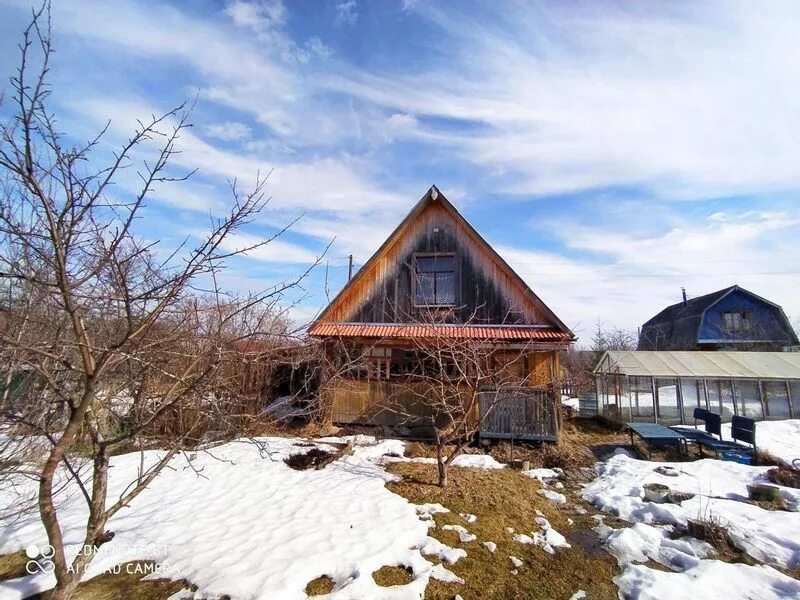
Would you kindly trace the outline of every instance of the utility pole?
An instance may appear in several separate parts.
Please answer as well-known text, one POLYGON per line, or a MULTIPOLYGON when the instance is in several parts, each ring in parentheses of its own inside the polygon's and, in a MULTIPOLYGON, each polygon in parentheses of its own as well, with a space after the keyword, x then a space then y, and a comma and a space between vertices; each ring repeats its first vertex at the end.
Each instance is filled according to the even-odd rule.
POLYGON ((350 281, 352 277, 353 265, 353 256, 351 253, 348 258, 349 258, 348 269, 348 281, 350 281))

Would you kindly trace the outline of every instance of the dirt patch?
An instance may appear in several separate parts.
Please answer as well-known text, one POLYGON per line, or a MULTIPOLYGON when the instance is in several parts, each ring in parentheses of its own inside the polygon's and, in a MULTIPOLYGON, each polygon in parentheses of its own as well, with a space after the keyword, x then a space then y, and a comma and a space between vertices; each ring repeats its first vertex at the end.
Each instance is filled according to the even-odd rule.
POLYGON ((783 486, 798 489, 800 489, 800 470, 782 465, 767 471, 767 477, 770 482, 783 486))
POLYGON ((305 589, 305 593, 309 596, 318 596, 330 594, 334 588, 334 582, 332 578, 326 575, 323 575, 309 582, 305 589))
POLYGON ((397 585, 405 585, 409 583, 413 580, 413 570, 408 567, 390 566, 384 566, 373 572, 372 577, 378 585, 385 587, 389 587, 397 585))
MULTIPOLYGON (((146 575, 141 572, 147 565, 153 566, 153 562, 143 561, 137 561, 120 565, 120 574, 103 574, 80 584, 71 599, 76 600, 118 600, 122 598, 140 600, 163 600, 183 589, 197 589, 185 580, 172 581, 167 579, 141 580, 146 575)), ((26 598, 26 600, 47 600, 47 592, 26 598)))
POLYGON ((603 543, 596 532, 592 529, 588 528, 582 528, 570 532, 565 536, 571 545, 576 545, 585 551, 587 554, 602 555, 606 554, 603 543))
POLYGON ((28 575, 26 570, 26 566, 28 559, 24 551, 17 552, 0 556, 0 581, 4 581, 28 575))
POLYGON ((284 459, 285 464, 291 468, 297 470, 317 469, 326 464, 333 458, 334 454, 319 448, 313 448, 306 453, 295 454, 284 459))
POLYGON ((574 509, 575 499, 571 494, 569 503, 558 507, 538 494, 540 483, 512 469, 487 470, 451 467, 449 471, 450 483, 444 490, 428 482, 435 481, 436 465, 409 463, 394 463, 388 469, 403 477, 403 481, 387 484, 390 489, 416 503, 439 502, 452 512, 433 515, 438 527, 430 529, 430 535, 451 546, 464 548, 468 555, 447 568, 466 581, 464 585, 431 581, 426 589, 425 600, 451 600, 457 593, 466 598, 498 598, 519 599, 569 598, 579 589, 585 590, 589 599, 617 599, 617 588, 612 579, 619 571, 616 560, 605 552, 585 550, 578 542, 570 548, 557 550, 555 555, 548 554, 540 548, 515 542, 506 528, 513 528, 515 532, 529 535, 540 530, 535 521, 536 510, 541 511, 556 530, 567 536, 571 531, 587 525, 568 524, 567 517, 574 509), (445 524, 460 525, 478 537, 476 541, 461 543, 456 532, 441 529, 445 524), (513 574, 509 554, 524 560, 526 567, 513 574), (468 524, 458 513, 477 515, 477 521, 468 524), (497 544, 496 552, 492 553, 482 545, 485 540, 497 544))

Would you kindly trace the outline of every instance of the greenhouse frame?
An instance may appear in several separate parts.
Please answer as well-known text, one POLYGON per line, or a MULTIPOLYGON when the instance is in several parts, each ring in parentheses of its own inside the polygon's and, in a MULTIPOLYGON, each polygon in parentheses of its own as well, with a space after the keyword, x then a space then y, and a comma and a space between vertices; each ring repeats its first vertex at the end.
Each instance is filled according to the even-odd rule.
POLYGON ((657 422, 665 425, 694 424, 693 409, 700 407, 721 415, 723 422, 729 422, 734 414, 758 420, 779 420, 800 417, 800 353, 784 352, 657 351, 606 351, 594 369, 596 385, 598 413, 613 420, 623 422, 657 422))

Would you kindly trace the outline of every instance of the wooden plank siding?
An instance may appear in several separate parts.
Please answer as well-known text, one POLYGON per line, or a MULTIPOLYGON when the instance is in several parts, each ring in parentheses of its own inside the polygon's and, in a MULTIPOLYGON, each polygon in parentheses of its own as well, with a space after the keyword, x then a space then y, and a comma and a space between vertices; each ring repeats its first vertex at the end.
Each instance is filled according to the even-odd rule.
MULTIPOLYGON (((413 382, 388 379, 373 379, 340 377, 328 387, 331 395, 333 422, 342 425, 382 426, 391 428, 404 427, 416 429, 416 437, 430 437, 430 419, 435 413, 423 397, 425 384, 415 386, 413 382)), ((558 413, 553 404, 554 393, 551 385, 558 368, 558 352, 554 351, 532 352, 524 357, 528 371, 522 375, 518 387, 510 388, 508 404, 518 408, 499 407, 502 414, 508 414, 509 409, 517 416, 510 421, 499 416, 491 425, 481 428, 481 434, 485 437, 507 437, 513 434, 519 439, 532 439, 551 440, 557 431, 557 422, 549 419, 558 413), (493 428, 497 428, 496 435, 492 435, 493 428)), ((479 405, 475 405, 475 423, 480 418, 479 405)), ((465 387, 464 395, 471 392, 465 387)), ((462 398, 460 402, 467 402, 468 398, 462 398)), ((507 364, 512 365, 517 362, 512 360, 507 364)))
POLYGON ((475 314, 474 324, 535 324, 552 325, 505 269, 496 262, 484 244, 465 228, 440 203, 432 203, 414 220, 407 224, 402 236, 370 265, 370 272, 352 282, 324 320, 331 322, 400 323, 413 321, 420 316, 414 304, 414 256, 419 253, 454 253, 456 260, 455 284, 456 306, 452 316, 455 322, 467 322, 475 314))

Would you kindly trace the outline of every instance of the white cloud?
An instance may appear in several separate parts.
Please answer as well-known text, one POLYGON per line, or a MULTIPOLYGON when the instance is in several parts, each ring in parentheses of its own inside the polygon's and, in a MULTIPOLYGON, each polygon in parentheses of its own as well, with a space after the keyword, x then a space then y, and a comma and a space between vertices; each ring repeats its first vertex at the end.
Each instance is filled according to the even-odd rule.
POLYGON ((436 142, 463 159, 507 173, 503 188, 519 194, 547 194, 616 185, 645 185, 665 197, 694 198, 800 188, 800 144, 800 63, 785 58, 794 54, 800 7, 796 2, 772 2, 753 10, 751 4, 711 3, 675 7, 663 5, 582 7, 578 12, 572 5, 515 6, 514 14, 473 15, 454 6, 440 10, 420 6, 418 12, 443 28, 434 63, 414 73, 377 75, 355 72, 352 76, 332 75, 328 82, 331 86, 400 112, 479 123, 481 128, 468 134, 421 129, 420 136, 436 133, 436 142))
POLYGON ((240 0, 235 0, 226 6, 225 12, 237 26, 251 29, 257 32, 261 32, 284 25, 286 17, 286 10, 282 1, 278 0, 270 1, 248 2, 240 0))
POLYGON ((355 0, 343 0, 336 5, 337 15, 337 23, 346 23, 352 25, 356 23, 359 15, 357 1, 355 0))
MULTIPOLYGON (((290 264, 304 264, 310 266, 318 259, 319 254, 299 245, 288 242, 279 237, 261 246, 247 252, 246 257, 255 260, 273 263, 290 264)), ((237 252, 264 242, 268 238, 240 232, 225 239, 222 245, 223 249, 229 252, 237 252)))
POLYGON ((558 315, 586 339, 598 318, 608 324, 635 329, 666 306, 681 301, 680 287, 685 287, 690 296, 697 296, 737 284, 782 305, 789 314, 800 314, 800 303, 796 291, 800 275, 800 253, 795 242, 800 235, 800 218, 793 214, 744 212, 712 213, 699 221, 686 219, 662 234, 642 235, 624 226, 578 223, 561 221, 558 228, 550 228, 578 258, 499 245, 496 249, 558 315))
POLYGON ((251 138, 251 128, 243 123, 228 121, 226 122, 208 125, 204 127, 205 134, 210 137, 226 141, 236 141, 251 138))

